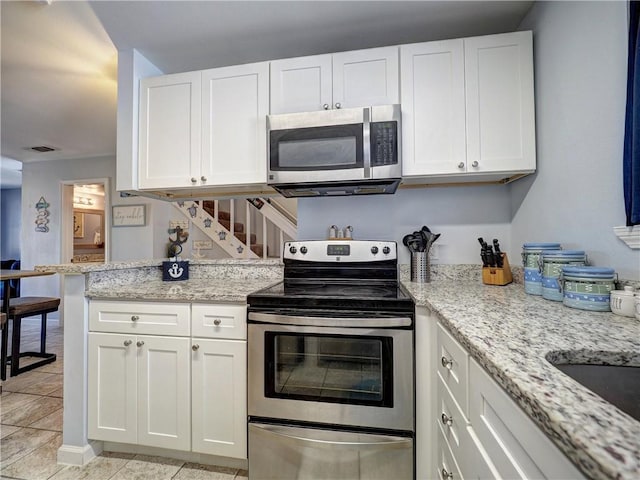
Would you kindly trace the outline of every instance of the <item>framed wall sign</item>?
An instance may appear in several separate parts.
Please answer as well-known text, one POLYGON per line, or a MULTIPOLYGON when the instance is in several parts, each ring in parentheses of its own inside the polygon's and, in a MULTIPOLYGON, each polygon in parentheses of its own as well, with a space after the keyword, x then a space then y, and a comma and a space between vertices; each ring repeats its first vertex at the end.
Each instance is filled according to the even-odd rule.
POLYGON ((140 204, 142 205, 121 205, 112 207, 112 226, 116 227, 137 226, 144 226, 146 221, 146 205, 140 204))

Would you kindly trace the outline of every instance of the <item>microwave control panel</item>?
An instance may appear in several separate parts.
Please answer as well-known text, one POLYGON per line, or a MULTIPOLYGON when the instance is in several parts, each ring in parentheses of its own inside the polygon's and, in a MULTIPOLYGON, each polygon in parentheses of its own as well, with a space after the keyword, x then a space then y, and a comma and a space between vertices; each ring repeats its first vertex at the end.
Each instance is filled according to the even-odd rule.
POLYGON ((385 122, 371 122, 370 127, 371 151, 371 167, 377 166, 394 165, 398 163, 397 142, 397 122, 393 121, 385 122))

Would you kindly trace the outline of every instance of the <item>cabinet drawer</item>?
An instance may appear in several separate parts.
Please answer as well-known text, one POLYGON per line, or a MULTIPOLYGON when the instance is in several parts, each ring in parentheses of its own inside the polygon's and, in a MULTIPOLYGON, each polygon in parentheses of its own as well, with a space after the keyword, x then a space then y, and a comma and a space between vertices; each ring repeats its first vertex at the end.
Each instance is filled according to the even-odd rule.
POLYGON ((447 442, 444 437, 442 429, 437 428, 437 451, 435 468, 437 473, 432 477, 441 480, 455 480, 462 479, 459 468, 455 461, 452 453, 447 442))
POLYGON ((447 386, 452 394, 453 398, 460 408, 463 414, 468 418, 468 355, 464 349, 446 330, 439 322, 437 328, 437 357, 436 362, 439 375, 447 386))
POLYGON ((247 330, 246 323, 246 305, 222 305, 200 304, 192 304, 192 335, 195 337, 214 338, 237 339, 246 340, 246 334, 247 330))
POLYGON ((91 301, 89 307, 89 326, 91 331, 115 333, 190 336, 190 304, 183 304, 139 302, 91 301))
POLYGON ((568 479, 585 478, 551 441, 504 391, 491 378, 476 361, 472 360, 470 364, 470 419, 478 439, 490 457, 501 478, 518 479, 558 478, 568 479))

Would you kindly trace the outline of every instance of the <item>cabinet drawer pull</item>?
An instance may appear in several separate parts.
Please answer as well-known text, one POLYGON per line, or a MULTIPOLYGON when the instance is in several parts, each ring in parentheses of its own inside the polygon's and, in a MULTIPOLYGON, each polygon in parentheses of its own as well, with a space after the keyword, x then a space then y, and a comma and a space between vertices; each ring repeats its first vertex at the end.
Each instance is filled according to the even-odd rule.
POLYGON ((221 324, 221 320, 217 318, 213 320, 215 321, 213 322, 215 326, 219 326, 221 324))
POLYGON ((444 368, 451 370, 453 366, 453 360, 448 359, 444 356, 442 356, 441 359, 441 363, 444 368))
POLYGON ((194 352, 198 350, 199 349, 199 345, 198 344, 194 344, 193 346, 192 344, 192 351, 194 351, 194 352))
POLYGON ((441 420, 444 425, 448 426, 452 426, 453 422, 453 418, 452 416, 448 416, 443 412, 441 415, 441 420))
POLYGON ((131 317, 131 321, 135 322, 135 321, 139 320, 139 316, 137 315, 132 315, 131 317))
POLYGON ((475 168, 479 166, 479 162, 478 161, 474 161, 472 164, 472 168, 473 167, 475 168))
POLYGON ((340 109, 341 107, 341 103, 337 102, 336 104, 335 102, 335 107, 336 109, 340 109))
POLYGON ((441 471, 442 478, 445 480, 448 480, 453 478, 453 473, 449 472, 443 467, 441 471))
POLYGON ((207 177, 203 176, 201 176, 201 180, 202 182, 206 182, 207 181, 207 177))
POLYGON ((191 182, 195 184, 197 182, 197 178, 196 177, 192 177, 191 180, 191 182))
POLYGON ((124 341, 124 346, 128 347, 129 346, 132 344, 132 340, 129 339, 124 341))
POLYGON ((139 347, 142 347, 144 345, 144 341, 137 341, 136 345, 139 347))
POLYGON ((460 169, 463 169, 465 165, 464 162, 460 162, 458 165, 459 170, 460 169))
POLYGON ((323 103, 323 108, 324 110, 328 110, 329 109, 329 105, 325 103, 324 105, 323 103))

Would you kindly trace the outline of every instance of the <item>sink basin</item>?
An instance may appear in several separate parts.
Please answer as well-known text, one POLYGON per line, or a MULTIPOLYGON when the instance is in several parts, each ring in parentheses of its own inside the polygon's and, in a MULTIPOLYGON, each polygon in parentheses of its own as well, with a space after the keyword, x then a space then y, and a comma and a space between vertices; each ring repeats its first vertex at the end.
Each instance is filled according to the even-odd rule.
POLYGON ((640 421, 640 366, 618 366, 591 364, 552 364, 558 369, 635 419, 640 421))

